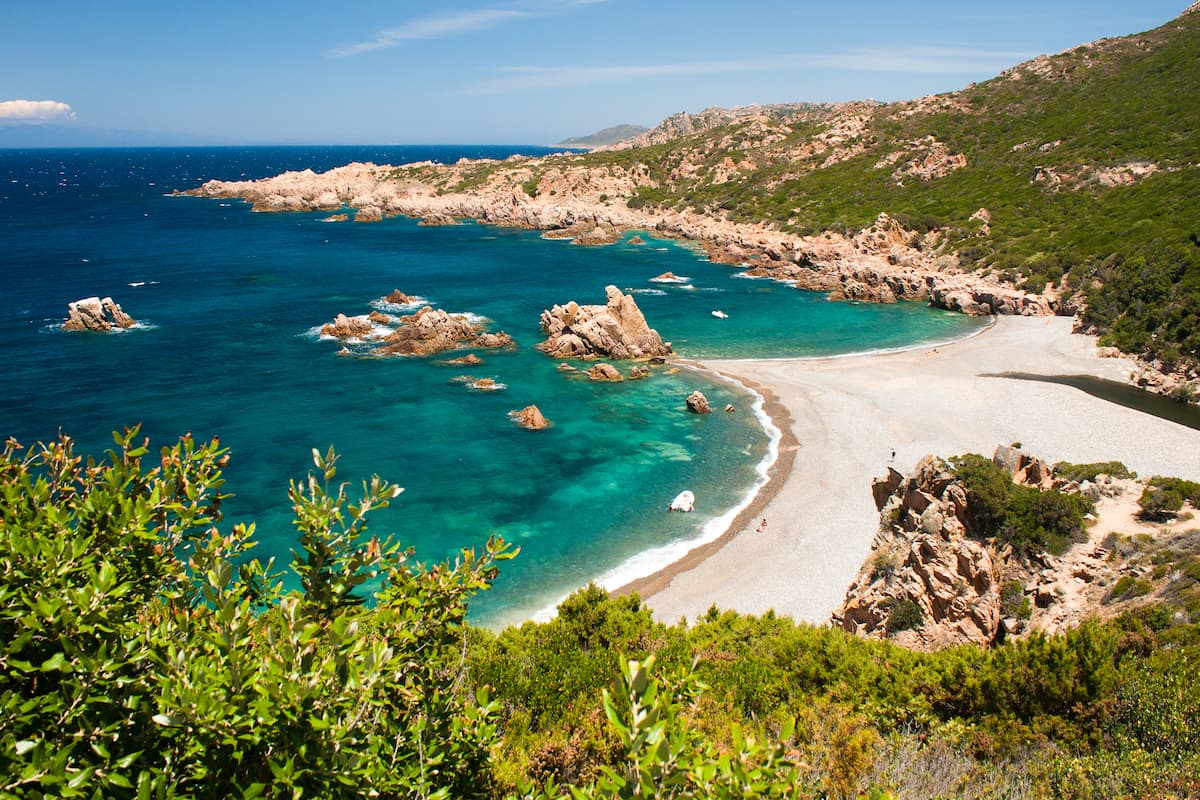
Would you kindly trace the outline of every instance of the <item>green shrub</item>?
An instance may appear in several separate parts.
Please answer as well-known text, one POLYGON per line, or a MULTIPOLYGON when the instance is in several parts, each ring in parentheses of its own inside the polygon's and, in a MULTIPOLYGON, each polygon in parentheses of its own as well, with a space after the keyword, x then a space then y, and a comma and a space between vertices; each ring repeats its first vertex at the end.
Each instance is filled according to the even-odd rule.
POLYGON ((1079 482, 1088 481, 1095 481, 1099 475, 1107 475, 1120 479, 1137 478, 1136 473, 1131 471, 1121 461, 1109 461, 1083 464, 1074 464, 1067 462, 1057 462, 1054 466, 1055 475, 1066 480, 1079 482))
POLYGON ((1003 618, 1014 618, 1022 620, 1027 620, 1031 617, 1032 609, 1029 599, 1025 594, 1023 586, 1017 581, 1008 581, 1001 588, 1000 594, 1001 614, 1003 618))
POLYGON ((1172 477, 1154 476, 1149 480, 1138 501, 1143 518, 1154 520, 1168 519, 1181 509, 1185 501, 1200 507, 1200 483, 1172 477))
POLYGON ((1104 602, 1110 602, 1133 599, 1148 594, 1153 590, 1153 586, 1147 580, 1128 575, 1119 578, 1113 585, 1105 596, 1104 602))
POLYGON ((226 450, 185 437, 146 467, 135 429, 114 437, 117 447, 99 464, 76 457, 67 437, 24 456, 10 439, 0 462, 0 777, 0 795, 125 797, 359 797, 365 789, 386 796, 479 796, 487 791, 495 706, 483 692, 471 697, 460 688, 467 597, 491 584, 498 562, 512 554, 499 540, 481 556, 466 550, 457 562, 428 569, 406 565, 409 554, 367 535, 366 514, 389 503, 401 490, 377 478, 363 484, 361 501, 350 502, 344 485, 331 489, 336 457, 313 452, 318 474, 290 487, 300 547, 293 553, 302 591, 284 591, 281 573, 251 558, 253 525, 218 532, 226 450), (361 588, 382 579, 375 609, 364 608, 361 588))
POLYGON ((923 614, 919 605, 910 599, 902 599, 889 604, 890 609, 885 624, 885 630, 890 634, 921 627, 924 623, 923 614))
POLYGON ((997 538, 1012 545, 1015 552, 1028 554, 1044 551, 1059 554, 1071 543, 1084 537, 1084 516, 1094 510, 1092 502, 1078 495, 1071 495, 1055 490, 1044 490, 1015 484, 1006 470, 977 454, 967 454, 951 459, 954 470, 967 489, 967 501, 972 533, 982 538, 997 538))

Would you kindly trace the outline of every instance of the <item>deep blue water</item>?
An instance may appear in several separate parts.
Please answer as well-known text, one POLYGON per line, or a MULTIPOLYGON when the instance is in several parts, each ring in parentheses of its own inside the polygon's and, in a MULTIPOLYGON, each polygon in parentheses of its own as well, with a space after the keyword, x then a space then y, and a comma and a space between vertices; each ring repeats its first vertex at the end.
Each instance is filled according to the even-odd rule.
POLYGON ((0 434, 31 444, 67 431, 89 453, 111 445, 110 432, 138 422, 157 445, 190 431, 203 438, 218 435, 234 455, 225 476, 236 497, 225 506, 227 522, 256 520, 262 554, 286 560, 294 539, 285 488, 311 468, 311 449, 334 446, 341 455, 339 477, 355 481, 376 473, 406 488, 391 509, 375 514, 373 530, 415 546, 422 562, 441 560, 498 533, 522 546, 521 556, 505 564, 497 587, 473 605, 475 619, 490 624, 523 619, 589 579, 647 571, 685 543, 715 529, 753 487, 770 442, 745 392, 689 370, 621 384, 594 384, 557 373, 555 363, 535 352, 540 310, 568 300, 601 304, 606 283, 634 291, 647 319, 683 355, 692 357, 821 355, 902 346, 963 335, 979 322, 912 304, 880 306, 837 303, 772 282, 739 278, 735 269, 709 263, 684 244, 657 240, 587 249, 532 233, 474 225, 423 229, 407 218, 366 225, 323 223, 323 214, 255 214, 243 203, 168 196, 207 180, 265 177, 290 169, 323 170, 355 160, 394 163, 545 152, 535 147, 295 147, 0 151, 0 361, 8 387, 0 398, 0 434), (483 352, 484 364, 463 370, 428 358, 339 358, 337 343, 319 340, 311 331, 338 313, 362 314, 394 287, 450 311, 477 313, 518 339, 516 353, 483 352), (57 330, 70 300, 110 294, 145 327, 114 335, 71 334, 57 330), (555 426, 534 434, 511 424, 507 412, 536 402, 555 426), (683 397, 699 387, 718 409, 732 402, 739 412, 698 417, 683 411, 683 397), (697 514, 665 514, 664 505, 684 487, 697 493, 697 514), (496 379, 508 387, 496 393, 471 392, 457 379, 465 374, 496 379), (669 270, 689 278, 687 285, 658 286, 647 279, 669 270))

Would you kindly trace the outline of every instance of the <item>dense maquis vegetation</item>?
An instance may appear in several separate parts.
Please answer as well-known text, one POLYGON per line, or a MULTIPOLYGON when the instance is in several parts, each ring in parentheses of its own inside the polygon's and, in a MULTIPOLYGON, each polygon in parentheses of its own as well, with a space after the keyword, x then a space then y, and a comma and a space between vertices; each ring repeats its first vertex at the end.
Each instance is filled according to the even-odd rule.
POLYGON ((1051 489, 1045 490, 1015 483, 1010 473, 990 459, 977 454, 966 454, 952 459, 955 471, 967 489, 968 510, 977 533, 985 538, 996 538, 1011 545, 1016 552, 1026 554, 1046 551, 1057 555, 1084 535, 1084 516, 1094 510, 1094 504, 1084 497, 1051 489))
POLYGON ((615 597, 590 586, 564 601, 555 620, 492 633, 465 622, 468 597, 487 588, 512 549, 495 541, 448 564, 421 566, 409 553, 368 534, 367 513, 394 499, 400 490, 374 478, 353 499, 336 481, 335 457, 314 452, 315 473, 290 488, 298 532, 292 579, 252 558, 253 527, 219 530, 224 449, 186 437, 153 459, 130 430, 101 463, 81 459, 67 439, 27 452, 9 441, 0 465, 0 797, 743 797, 970 796, 1155 797, 1200 795, 1200 634, 1186 615, 1148 611, 1054 636, 1036 635, 989 650, 964 646, 926 655, 828 628, 712 610, 692 626, 657 624, 637 596, 615 597))
POLYGON ((965 89, 915 112, 900 105, 880 105, 862 110, 868 123, 843 146, 858 154, 827 164, 828 149, 804 150, 805 142, 830 130, 836 116, 780 108, 771 122, 783 139, 767 143, 750 129, 756 122, 732 118, 727 125, 646 147, 580 156, 581 165, 645 165, 658 186, 642 188, 630 205, 690 208, 748 222, 768 222, 795 233, 852 232, 868 226, 883 211, 915 230, 939 229, 967 268, 998 274, 1038 291, 1051 282, 1086 299, 1085 321, 1101 330, 1107 344, 1162 359, 1168 366, 1200 354, 1200 136, 1200 15, 1192 12, 1148 33, 1083 46, 965 89), (925 155, 927 136, 967 159, 964 167, 932 180, 894 175, 894 164, 925 155), (990 232, 985 237, 972 217, 981 207, 990 211, 990 232), (1154 169, 1128 182, 1116 175, 1130 165, 1154 169), (713 180, 727 158, 740 165, 735 173, 713 180))

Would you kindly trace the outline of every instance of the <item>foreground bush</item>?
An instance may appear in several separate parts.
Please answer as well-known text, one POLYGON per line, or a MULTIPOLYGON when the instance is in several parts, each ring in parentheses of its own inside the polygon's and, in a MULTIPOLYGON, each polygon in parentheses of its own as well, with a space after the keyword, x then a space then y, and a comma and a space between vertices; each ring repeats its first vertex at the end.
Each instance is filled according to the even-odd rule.
POLYGON ((332 487, 336 458, 313 453, 318 474, 290 488, 300 545, 293 555, 302 590, 284 590, 283 574, 251 558, 253 526, 218 531, 225 454, 216 441, 200 445, 187 435, 149 467, 135 430, 115 437, 117 446, 102 463, 83 462, 65 437, 26 456, 9 440, 0 471, 0 796, 177 797, 469 797, 487 791, 495 705, 460 691, 466 598, 491 584, 498 562, 513 554, 500 540, 431 569, 409 566, 408 554, 366 535, 366 516, 402 491, 376 478, 363 485, 361 499, 351 503, 344 486, 332 487), (360 588, 381 579, 374 609, 365 609, 360 588))

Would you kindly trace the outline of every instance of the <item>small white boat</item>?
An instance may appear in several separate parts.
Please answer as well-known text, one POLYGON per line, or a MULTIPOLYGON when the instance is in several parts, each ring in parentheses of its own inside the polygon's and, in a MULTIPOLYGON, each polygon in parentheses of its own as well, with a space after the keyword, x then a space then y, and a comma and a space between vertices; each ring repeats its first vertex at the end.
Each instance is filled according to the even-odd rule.
POLYGON ((678 494, 674 500, 668 505, 668 511, 673 511, 690 512, 694 510, 695 498, 693 493, 689 490, 684 490, 678 494))
POLYGON ((728 318, 728 314, 720 310, 715 310, 711 312, 712 316, 720 319, 724 319, 728 318))

